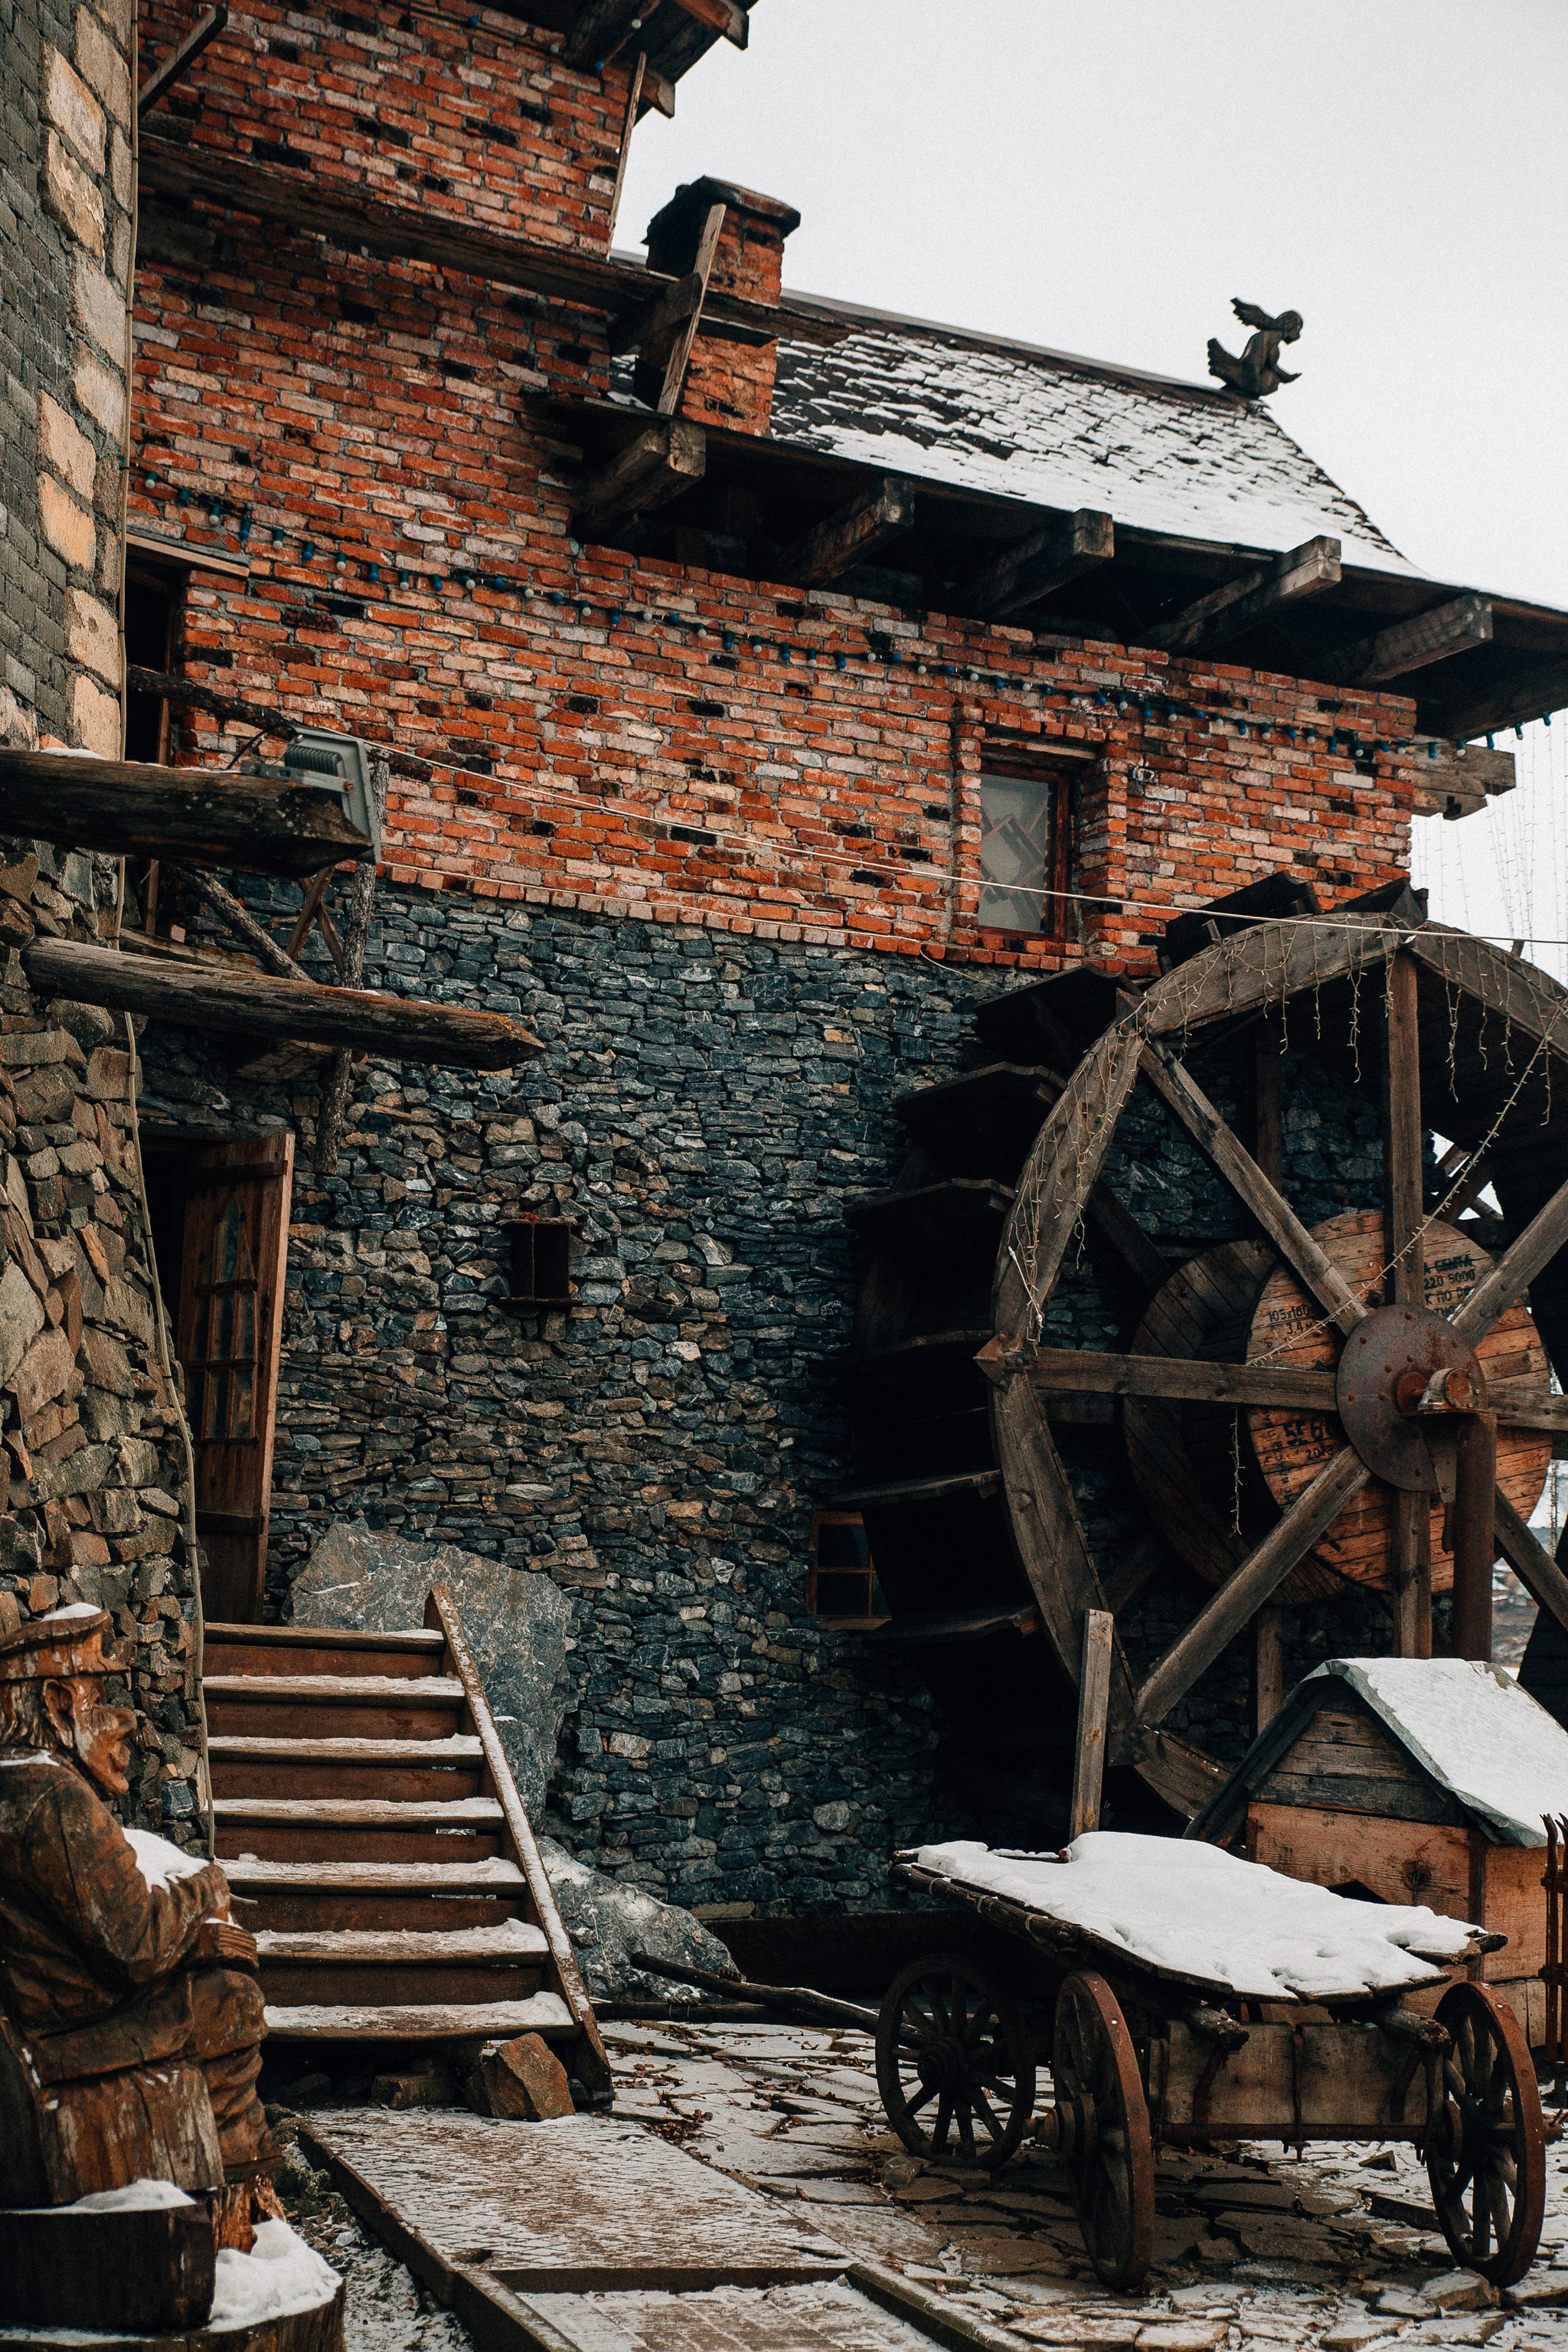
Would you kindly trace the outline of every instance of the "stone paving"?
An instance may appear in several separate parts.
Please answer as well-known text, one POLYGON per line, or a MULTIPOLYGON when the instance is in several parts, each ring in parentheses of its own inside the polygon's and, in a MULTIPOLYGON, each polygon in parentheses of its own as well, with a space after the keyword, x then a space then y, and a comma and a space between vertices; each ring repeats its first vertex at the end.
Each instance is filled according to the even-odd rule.
MULTIPOLYGON (((1275 2345, 1362 2352, 1383 2347, 1494 2345, 1498 2352, 1568 2343, 1568 2160, 1561 2147, 1549 2148, 1547 2215, 1540 2260, 1522 2283, 1500 2293, 1454 2264, 1432 2221, 1424 2170, 1407 2149, 1316 2142, 1300 2164, 1258 2144, 1229 2145, 1210 2157, 1171 2156, 1158 2165, 1155 2260, 1142 2295, 1108 2294, 1085 2261, 1065 2171, 1047 2152, 1026 2146, 999 2175, 920 2164, 888 2130, 876 2091, 871 2042, 861 2033, 768 2024, 658 2021, 604 2027, 617 2081, 616 2116, 639 2120, 693 2157, 805 2210, 798 2217, 863 2258, 894 2269, 1007 2344, 1180 2352, 1275 2345)), ((468 2352, 469 2339, 329 2195, 298 2224, 351 2281, 348 2352, 468 2352)))

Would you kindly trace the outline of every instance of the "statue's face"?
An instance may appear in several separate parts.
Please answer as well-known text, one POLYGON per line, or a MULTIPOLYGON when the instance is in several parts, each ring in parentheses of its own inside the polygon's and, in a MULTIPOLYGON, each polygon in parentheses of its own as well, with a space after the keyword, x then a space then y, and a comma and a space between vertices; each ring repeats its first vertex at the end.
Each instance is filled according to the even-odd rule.
POLYGON ((97 1677, 79 1676, 45 1683, 45 1705, 62 1745, 97 1784, 110 1794, 124 1794, 129 1788, 130 1740, 137 1721, 132 1711, 104 1703, 101 1681, 97 1677))

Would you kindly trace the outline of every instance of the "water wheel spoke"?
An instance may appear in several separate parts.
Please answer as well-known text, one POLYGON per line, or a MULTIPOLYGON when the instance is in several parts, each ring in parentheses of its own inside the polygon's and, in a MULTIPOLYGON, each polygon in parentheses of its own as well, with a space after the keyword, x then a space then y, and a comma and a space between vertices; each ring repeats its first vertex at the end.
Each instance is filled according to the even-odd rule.
POLYGON ((962 2098, 957 2102, 955 2114, 956 2128, 960 2152, 973 2163, 975 2158, 975 2144, 973 2125, 973 2111, 969 2104, 962 2098))
POLYGON ((1506 2247, 1511 2231, 1513 2216, 1513 2200, 1506 2185, 1493 2169, 1486 2177, 1488 2209, 1499 2247, 1506 2247))
POLYGON ((965 2039, 966 2013, 963 1985, 961 1979, 954 1979, 951 1981, 948 1999, 949 2031, 953 2033, 962 2045, 965 2039))
POLYGON ((952 2115, 952 2100, 950 2093, 943 2091, 940 2096, 937 2113, 931 2134, 932 2152, 940 2154, 945 2147, 952 2115))
POLYGON ((1003 2137, 1005 2126, 998 2118, 978 2083, 972 2080, 971 2087, 975 2109, 984 2119, 987 2129, 994 2139, 998 2141, 1003 2137))
POLYGON ((918 2098, 907 2099, 903 2102, 903 2112, 911 2118, 919 2114, 936 2095, 936 2085, 924 2085, 918 2098))
POLYGON ((984 2002, 977 2007, 961 2038, 962 2042, 966 2049, 973 2048, 980 2032, 994 2018, 995 2007, 994 2002, 984 2002))

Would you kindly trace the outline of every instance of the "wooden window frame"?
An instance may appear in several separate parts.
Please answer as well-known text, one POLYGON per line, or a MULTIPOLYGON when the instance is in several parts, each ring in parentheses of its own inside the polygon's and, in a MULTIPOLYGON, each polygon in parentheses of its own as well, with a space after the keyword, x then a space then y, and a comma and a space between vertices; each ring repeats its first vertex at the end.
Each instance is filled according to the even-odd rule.
POLYGON ((827 1526, 850 1526, 864 1530, 863 1517, 858 1511, 826 1507, 814 1510, 811 1528, 813 1564, 808 1576, 806 1602, 809 1612, 823 1625, 832 1630, 874 1631, 890 1622, 885 1604, 879 1613, 873 1604, 879 1587, 875 1564, 867 1538, 865 1563, 850 1567, 819 1565, 820 1531, 827 1526), (848 1613, 826 1613, 817 1605, 820 1577, 864 1578, 864 1606, 848 1613))
MULTIPOLYGON (((1076 746, 1041 744, 1037 752, 1011 744, 993 751, 983 741, 976 786, 977 802, 988 779, 1035 783, 1051 793, 1050 830, 1043 887, 1052 895, 1042 899, 1040 928, 1025 932, 1016 926, 977 920, 982 941, 991 947, 1064 946, 1069 936, 1069 897, 1077 823, 1074 789, 1098 753, 1087 758, 1076 746)), ((982 899, 987 888, 1006 886, 987 884, 976 850, 976 877, 982 899)))

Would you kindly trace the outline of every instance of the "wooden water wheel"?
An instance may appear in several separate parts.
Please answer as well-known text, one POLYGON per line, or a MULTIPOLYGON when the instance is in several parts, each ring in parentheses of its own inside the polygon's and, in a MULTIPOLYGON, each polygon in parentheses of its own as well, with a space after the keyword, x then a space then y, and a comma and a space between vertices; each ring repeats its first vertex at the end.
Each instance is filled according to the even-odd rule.
POLYGON ((1259 922, 1225 912, 1172 927, 1172 941, 1196 949, 1141 989, 1079 968, 992 998, 977 1013, 977 1066, 899 1100, 915 1147, 895 1191, 854 1202, 847 1213, 870 1247, 849 1368, 857 1484, 836 1502, 860 1509, 891 1621, 870 1639, 918 1656, 947 1724, 947 1758, 980 1803, 1057 1827, 1071 1775, 1074 1828, 1098 1817, 1100 1760, 1129 1767, 1184 1814, 1212 1794, 1220 1766, 1169 1721, 1263 1610, 1325 1611, 1357 1591, 1381 1603, 1382 1646, 1410 1655, 1431 1648, 1433 1596, 1449 1592, 1461 1555, 1451 1646, 1488 1656, 1493 1550, 1565 1627, 1568 1580, 1528 1528, 1568 1413, 1551 1375, 1568 1365, 1568 992, 1533 967, 1426 919, 1407 890, 1324 919, 1259 922))

